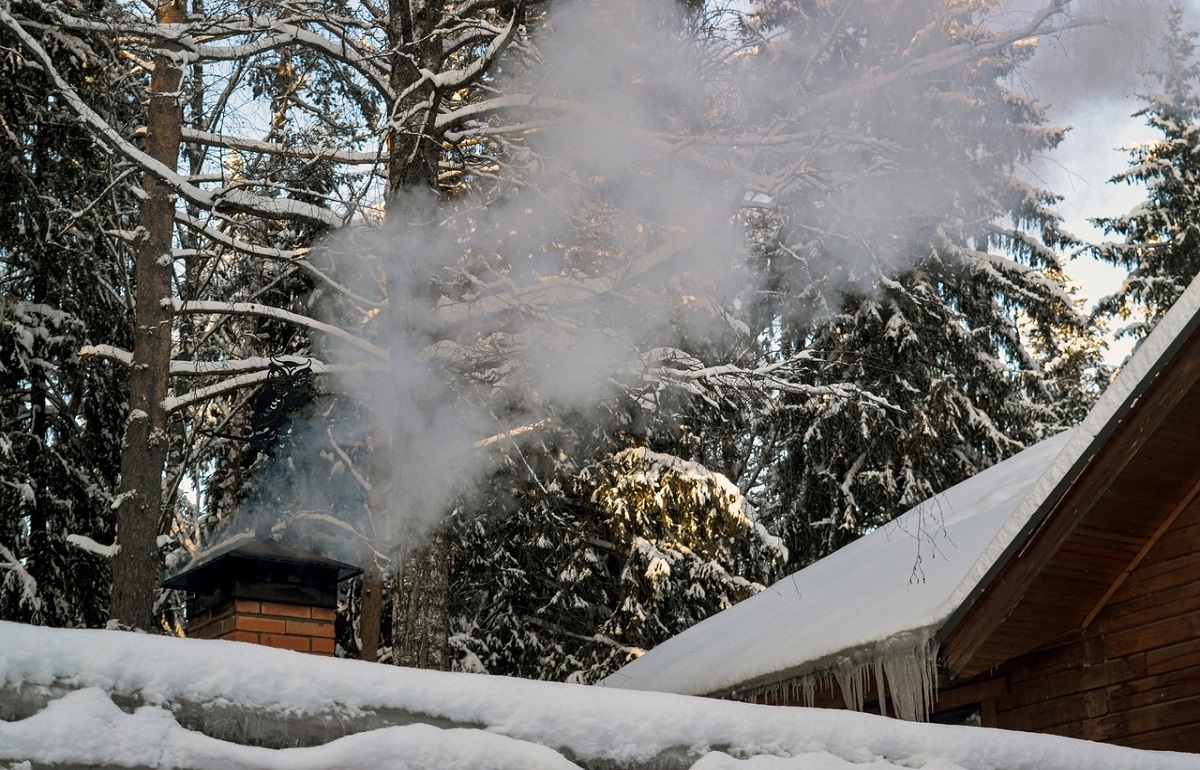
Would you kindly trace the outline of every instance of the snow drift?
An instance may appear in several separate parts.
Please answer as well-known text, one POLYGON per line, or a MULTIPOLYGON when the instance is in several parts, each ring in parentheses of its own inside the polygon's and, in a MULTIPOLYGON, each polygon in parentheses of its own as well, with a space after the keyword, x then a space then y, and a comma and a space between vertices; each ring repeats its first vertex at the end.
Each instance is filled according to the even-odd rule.
POLYGON ((977 728, 917 724, 852 712, 761 706, 658 693, 622 692, 602 688, 396 668, 364 662, 323 658, 233 642, 174 639, 112 631, 58 630, 0 622, 0 723, 0 762, 29 767, 194 768, 464 768, 658 768, 810 770, 850 767, 876 768, 1122 770, 1200 769, 1200 759, 1189 755, 1139 751, 1062 738, 977 728))

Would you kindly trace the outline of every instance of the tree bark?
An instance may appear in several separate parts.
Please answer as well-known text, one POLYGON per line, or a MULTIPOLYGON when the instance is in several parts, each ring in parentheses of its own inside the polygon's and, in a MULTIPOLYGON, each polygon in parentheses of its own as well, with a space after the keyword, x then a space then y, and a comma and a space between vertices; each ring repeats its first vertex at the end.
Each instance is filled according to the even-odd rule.
MULTIPOLYGON (((434 34, 444 9, 430 0, 391 0, 389 32, 392 59, 391 82, 396 93, 404 95, 390 107, 387 219, 390 227, 401 227, 410 232, 435 227, 424 194, 439 196, 438 170, 441 147, 434 127, 440 95, 421 73, 441 70, 441 39, 434 34), (405 193, 419 193, 414 199, 405 193)), ((393 660, 397 665, 444 670, 449 668, 448 643, 448 545, 444 536, 435 533, 428 545, 418 550, 405 543, 395 576, 393 602, 393 660)), ((403 296, 394 291, 388 296, 389 329, 396 329, 397 307, 394 303, 426 301, 425 297, 403 296)), ((402 499, 386 480, 380 487, 388 487, 388 493, 375 496, 381 500, 402 499)), ((381 505, 378 515, 403 516, 403 511, 383 511, 381 505)), ((390 287, 404 286, 407 282, 388 280, 390 287)), ((389 469, 389 463, 376 461, 376 468, 389 469)), ((411 333, 415 330, 397 329, 396 334, 411 333)), ((412 527, 412 540, 421 535, 412 527)))
MULTIPOLYGON (((139 214, 139 238, 135 247, 135 339, 130 370, 130 410, 122 450, 120 495, 117 511, 117 541, 121 548, 113 560, 113 591, 110 617, 124 626, 146 629, 154 627, 153 606, 161 569, 155 544, 162 523, 162 477, 167 453, 166 412, 162 403, 167 395, 171 345, 172 310, 171 295, 173 229, 175 214, 175 196, 169 186, 152 174, 146 172, 143 184, 145 195, 139 214)), ((182 80, 182 68, 169 49, 155 57, 148 111, 147 153, 173 170, 177 165, 181 139, 182 116, 178 93, 182 80)), ((156 7, 156 21, 161 24, 181 24, 188 18, 183 0, 167 0, 156 7)))
POLYGON ((433 133, 440 97, 432 83, 413 88, 414 84, 423 83, 422 71, 436 72, 441 69, 441 39, 434 34, 442 11, 441 5, 430 0, 390 0, 389 39, 391 50, 391 83, 394 91, 402 96, 391 107, 387 141, 389 149, 388 186, 390 197, 387 208, 388 219, 394 219, 398 192, 423 188, 438 190, 438 158, 442 147, 433 133))
POLYGON ((362 590, 360 608, 359 634, 361 645, 359 659, 372 662, 378 661, 378 652, 381 630, 382 596, 383 586, 382 575, 378 568, 372 564, 366 568, 362 577, 362 590))

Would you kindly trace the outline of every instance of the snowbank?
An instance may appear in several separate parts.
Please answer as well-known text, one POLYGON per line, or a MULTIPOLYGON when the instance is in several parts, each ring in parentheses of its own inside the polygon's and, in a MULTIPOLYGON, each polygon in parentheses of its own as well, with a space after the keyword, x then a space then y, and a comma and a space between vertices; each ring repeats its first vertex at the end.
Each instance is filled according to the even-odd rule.
POLYGON ((312 656, 233 642, 174 639, 112 631, 58 630, 0 622, 0 714, 0 762, 38 767, 206 768, 474 768, 664 768, 796 770, 866 768, 1118 770, 1200 768, 1200 757, 1130 750, 1062 738, 985 729, 908 723, 854 712, 760 706, 683 696, 414 670, 312 656), (291 749, 249 746, 226 739, 241 732, 241 742, 252 742, 258 720, 294 725, 291 749), (318 722, 328 734, 312 732, 318 722))

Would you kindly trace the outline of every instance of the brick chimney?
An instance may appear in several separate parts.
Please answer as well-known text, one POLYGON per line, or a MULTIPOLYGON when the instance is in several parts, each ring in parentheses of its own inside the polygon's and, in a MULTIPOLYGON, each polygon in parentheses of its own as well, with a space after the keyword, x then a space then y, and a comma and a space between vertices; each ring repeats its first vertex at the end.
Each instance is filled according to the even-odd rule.
POLYGON ((250 540, 199 558, 163 583, 163 587, 187 591, 186 635, 193 638, 224 639, 325 655, 334 654, 334 623, 338 583, 362 572, 357 567, 269 540, 250 540))

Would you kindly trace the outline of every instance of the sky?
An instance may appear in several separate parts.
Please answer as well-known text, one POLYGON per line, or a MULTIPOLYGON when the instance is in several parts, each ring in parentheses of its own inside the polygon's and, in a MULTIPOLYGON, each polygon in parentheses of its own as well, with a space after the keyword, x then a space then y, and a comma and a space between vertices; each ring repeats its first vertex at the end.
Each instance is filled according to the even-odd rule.
MULTIPOLYGON (((1028 73, 1026 85, 1047 108, 1051 124, 1071 127, 1061 145, 1029 173, 1063 198, 1059 208, 1067 231, 1089 242, 1104 241, 1104 234, 1089 223, 1090 217, 1123 215, 1144 200, 1144 187, 1112 184, 1108 180, 1128 167, 1130 145, 1154 139, 1158 135, 1132 114, 1145 105, 1139 96, 1150 90, 1141 73, 1159 63, 1158 50, 1167 3, 1156 1, 1076 0, 1072 4, 1076 18, 1089 20, 1087 26, 1039 41, 1039 50, 1028 73)), ((1119 290, 1125 271, 1087 258, 1077 258, 1068 267, 1090 306, 1099 298, 1119 290)), ((1119 364, 1131 350, 1131 340, 1112 342, 1108 356, 1109 363, 1119 364)), ((1200 27, 1200 0, 1186 2, 1187 24, 1200 27)), ((1027 13, 1035 0, 1012 0, 1010 13, 1027 13)))

